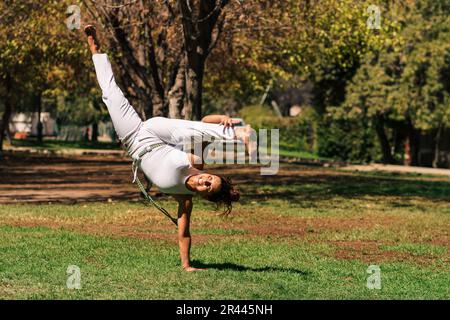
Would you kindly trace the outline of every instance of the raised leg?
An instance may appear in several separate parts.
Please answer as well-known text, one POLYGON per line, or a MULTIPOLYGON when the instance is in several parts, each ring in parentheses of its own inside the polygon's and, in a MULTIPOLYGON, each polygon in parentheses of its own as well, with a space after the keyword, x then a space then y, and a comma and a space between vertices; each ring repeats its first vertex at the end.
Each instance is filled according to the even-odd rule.
POLYGON ((94 63, 97 79, 102 91, 102 98, 107 107, 117 134, 122 143, 128 148, 132 143, 139 130, 142 125, 142 120, 127 100, 115 81, 111 65, 107 55, 99 53, 99 43, 96 36, 95 28, 91 25, 85 26, 85 32, 88 38, 90 49, 93 54, 92 58, 94 63))

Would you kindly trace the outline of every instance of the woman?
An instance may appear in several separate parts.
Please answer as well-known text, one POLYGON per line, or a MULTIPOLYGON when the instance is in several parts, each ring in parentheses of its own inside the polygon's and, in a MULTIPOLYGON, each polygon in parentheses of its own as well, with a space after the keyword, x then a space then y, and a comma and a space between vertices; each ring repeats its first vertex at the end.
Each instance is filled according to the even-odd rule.
POLYGON ((84 29, 87 36, 98 81, 102 91, 102 98, 107 107, 117 134, 119 138, 133 159, 138 159, 140 154, 140 166, 144 173, 162 192, 173 195, 178 204, 178 233, 181 262, 184 270, 190 272, 200 270, 190 266, 190 252, 191 240, 189 228, 191 214, 193 206, 192 195, 197 194, 210 201, 224 205, 226 215, 230 212, 233 201, 238 201, 240 194, 233 186, 229 180, 221 176, 209 174, 203 171, 203 159, 193 154, 182 151, 179 146, 187 139, 194 138, 200 138, 204 141, 209 138, 228 139, 233 139, 237 138, 248 143, 251 127, 233 129, 233 121, 229 117, 221 115, 212 115, 204 117, 201 122, 155 117, 143 122, 124 96, 115 81, 110 63, 106 54, 99 53, 99 43, 96 36, 96 31, 93 26, 89 25, 84 29), (152 150, 143 155, 143 150, 152 145, 152 150))

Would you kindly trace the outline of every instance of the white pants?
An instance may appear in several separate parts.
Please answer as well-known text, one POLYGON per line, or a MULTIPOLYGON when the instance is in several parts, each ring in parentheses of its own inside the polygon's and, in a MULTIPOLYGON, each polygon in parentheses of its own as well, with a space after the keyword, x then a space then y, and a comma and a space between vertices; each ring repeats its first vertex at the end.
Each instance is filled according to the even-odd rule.
POLYGON ((102 98, 107 107, 116 132, 120 140, 131 155, 137 151, 130 149, 141 128, 143 123, 141 119, 125 97, 115 81, 111 66, 111 65, 106 54, 94 54, 92 58, 94 63, 96 73, 99 85, 102 91, 102 98))

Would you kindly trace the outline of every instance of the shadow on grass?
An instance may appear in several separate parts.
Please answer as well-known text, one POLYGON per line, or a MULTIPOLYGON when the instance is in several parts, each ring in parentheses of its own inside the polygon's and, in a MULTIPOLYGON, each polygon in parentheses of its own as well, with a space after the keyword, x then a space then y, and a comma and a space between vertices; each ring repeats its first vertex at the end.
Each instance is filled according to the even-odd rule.
POLYGON ((368 176, 357 174, 343 174, 331 171, 327 172, 317 171, 313 174, 295 175, 280 174, 276 176, 251 176, 244 173, 234 174, 230 176, 242 191, 243 195, 241 202, 245 204, 253 201, 262 202, 274 200, 287 200, 296 203, 304 201, 327 201, 337 196, 347 198, 357 198, 367 196, 386 197, 416 197, 438 201, 450 202, 450 182, 444 181, 433 181, 422 179, 414 179, 402 176, 368 176))
POLYGON ((22 147, 43 148, 52 150, 69 149, 73 148, 80 149, 84 149, 91 150, 89 149, 116 150, 120 150, 120 144, 113 142, 105 142, 97 141, 99 142, 85 141, 74 141, 52 140, 45 140, 42 142, 38 142, 36 138, 30 138, 23 140, 13 139, 13 146, 18 147, 22 147))
POLYGON ((259 267, 252 267, 240 265, 228 262, 222 263, 205 263, 198 260, 193 260, 191 263, 192 266, 196 268, 214 269, 223 271, 226 270, 236 271, 243 272, 247 271, 256 272, 284 272, 296 274, 300 275, 303 277, 308 277, 310 274, 310 272, 297 269, 289 268, 282 268, 273 266, 259 267))

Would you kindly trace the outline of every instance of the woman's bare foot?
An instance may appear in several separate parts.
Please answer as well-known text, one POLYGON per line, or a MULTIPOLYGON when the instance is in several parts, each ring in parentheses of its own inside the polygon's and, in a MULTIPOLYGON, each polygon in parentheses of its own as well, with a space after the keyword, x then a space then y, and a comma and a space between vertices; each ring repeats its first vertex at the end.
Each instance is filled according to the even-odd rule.
POLYGON ((99 53, 99 49, 100 47, 99 42, 96 35, 96 30, 94 26, 92 25, 87 25, 84 27, 84 31, 87 37, 88 43, 92 54, 96 54, 99 53))

